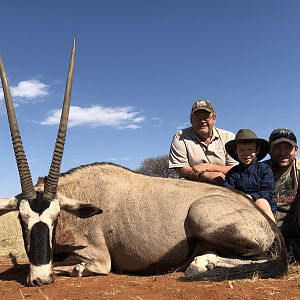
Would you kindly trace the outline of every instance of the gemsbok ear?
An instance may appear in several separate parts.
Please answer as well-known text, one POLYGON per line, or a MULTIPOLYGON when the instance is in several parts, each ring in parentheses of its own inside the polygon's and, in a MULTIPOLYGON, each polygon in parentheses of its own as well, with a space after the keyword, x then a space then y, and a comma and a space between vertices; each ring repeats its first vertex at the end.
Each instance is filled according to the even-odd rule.
POLYGON ((18 202, 17 198, 13 197, 11 198, 0 198, 0 216, 12 211, 17 211, 18 209, 18 202))
POLYGON ((77 200, 66 197, 59 193, 57 193, 57 198, 60 204, 60 208, 64 211, 74 215, 77 217, 82 218, 88 218, 98 214, 102 214, 103 210, 94 205, 86 203, 81 202, 77 200))

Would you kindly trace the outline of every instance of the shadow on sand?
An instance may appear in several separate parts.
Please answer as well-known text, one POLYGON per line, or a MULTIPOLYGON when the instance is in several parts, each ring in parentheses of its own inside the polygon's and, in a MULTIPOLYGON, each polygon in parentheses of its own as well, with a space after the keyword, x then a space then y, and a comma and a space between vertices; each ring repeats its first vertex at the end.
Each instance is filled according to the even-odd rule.
POLYGON ((10 268, 0 273, 0 280, 3 281, 15 281, 25 286, 27 282, 26 278, 29 271, 29 265, 27 264, 17 264, 19 265, 14 265, 10 268))

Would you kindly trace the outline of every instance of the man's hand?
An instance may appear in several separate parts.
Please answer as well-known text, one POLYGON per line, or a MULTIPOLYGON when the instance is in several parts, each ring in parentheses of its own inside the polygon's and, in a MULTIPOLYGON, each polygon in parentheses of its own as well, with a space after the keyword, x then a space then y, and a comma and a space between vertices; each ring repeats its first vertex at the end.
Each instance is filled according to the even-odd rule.
POLYGON ((190 180, 197 181, 213 183, 218 185, 222 185, 224 184, 225 176, 226 172, 233 166, 226 166, 209 163, 202 163, 191 167, 192 166, 187 166, 180 168, 177 170, 180 176, 190 180))
POLYGON ((211 170, 209 170, 209 165, 211 165, 206 163, 202 163, 197 165, 196 165, 192 167, 191 167, 194 172, 199 176, 203 173, 211 170))
POLYGON ((223 185, 225 180, 225 175, 221 172, 204 172, 198 176, 198 181, 212 183, 219 185, 223 185))

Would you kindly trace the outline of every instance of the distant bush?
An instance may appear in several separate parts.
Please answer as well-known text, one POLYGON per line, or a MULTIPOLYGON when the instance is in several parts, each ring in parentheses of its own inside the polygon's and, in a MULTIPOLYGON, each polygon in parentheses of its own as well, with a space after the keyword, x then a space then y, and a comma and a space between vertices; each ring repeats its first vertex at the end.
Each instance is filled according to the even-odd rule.
POLYGON ((168 156, 169 155, 165 154, 159 156, 147 158, 143 160, 140 166, 135 170, 138 172, 146 175, 155 177, 172 178, 178 178, 178 173, 174 170, 169 170, 168 165, 168 156))

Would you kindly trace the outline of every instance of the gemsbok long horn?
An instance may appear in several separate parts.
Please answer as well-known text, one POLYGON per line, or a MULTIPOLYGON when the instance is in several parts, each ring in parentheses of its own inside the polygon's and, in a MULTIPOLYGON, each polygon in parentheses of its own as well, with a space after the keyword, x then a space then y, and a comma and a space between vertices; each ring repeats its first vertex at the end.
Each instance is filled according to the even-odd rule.
POLYGON ((20 178, 22 193, 22 195, 28 199, 32 199, 36 198, 36 194, 33 186, 32 179, 25 152, 23 147, 21 138, 18 126, 14 108, 10 91, 6 74, 3 62, 0 56, 0 68, 1 78, 6 107, 9 123, 11 134, 14 151, 20 178))
POLYGON ((50 168, 48 177, 44 189, 44 198, 51 200, 56 194, 57 187, 58 181, 64 148, 65 141, 69 115, 71 95, 73 76, 74 67, 75 51, 75 39, 74 37, 70 61, 68 74, 67 79, 63 105, 60 122, 59 129, 53 154, 53 156, 50 168))

